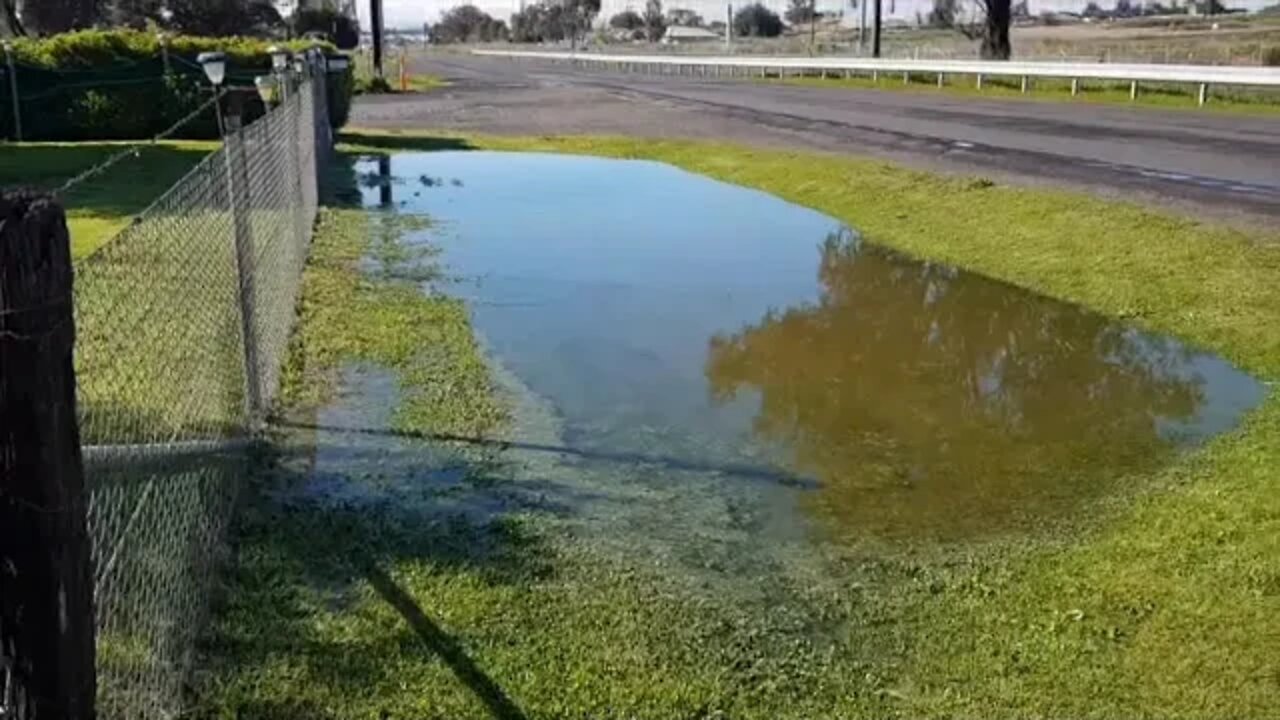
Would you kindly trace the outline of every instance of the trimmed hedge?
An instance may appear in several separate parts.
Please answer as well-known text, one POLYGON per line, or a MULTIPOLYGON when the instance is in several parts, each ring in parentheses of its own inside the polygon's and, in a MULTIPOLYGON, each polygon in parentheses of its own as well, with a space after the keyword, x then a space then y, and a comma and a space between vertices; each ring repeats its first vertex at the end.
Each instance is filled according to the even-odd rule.
MULTIPOLYGON (((136 31, 84 31, 37 39, 18 39, 13 46, 24 139, 54 141, 151 138, 189 114, 209 99, 209 84, 195 58, 203 51, 222 51, 228 55, 228 83, 252 87, 254 76, 270 73, 270 59, 266 51, 273 42, 250 38, 172 37, 166 41, 168 63, 157 35, 136 31)), ((350 70, 343 77, 330 76, 330 115, 336 129, 344 125, 349 114, 353 83, 350 70)), ((193 139, 216 138, 216 118, 211 109, 183 128, 175 137, 193 139)), ((0 136, 15 138, 11 87, 7 77, 0 84, 0 136)), ((245 110, 250 120, 263 114, 263 106, 253 92, 245 110)), ((309 42, 280 43, 297 52, 315 45, 309 42)))

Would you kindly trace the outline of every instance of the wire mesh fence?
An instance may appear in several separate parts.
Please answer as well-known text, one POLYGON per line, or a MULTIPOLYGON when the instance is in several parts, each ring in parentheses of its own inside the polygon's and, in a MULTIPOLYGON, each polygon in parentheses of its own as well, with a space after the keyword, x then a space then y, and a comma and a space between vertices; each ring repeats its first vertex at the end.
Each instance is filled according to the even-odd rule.
POLYGON ((179 713, 227 524, 239 486, 250 467, 251 438, 275 394, 295 312, 295 304, 317 207, 319 166, 331 141, 322 71, 316 71, 267 116, 236 132, 112 241, 76 264, 75 305, 78 400, 88 488, 97 629, 98 713, 103 718, 165 718, 179 713))

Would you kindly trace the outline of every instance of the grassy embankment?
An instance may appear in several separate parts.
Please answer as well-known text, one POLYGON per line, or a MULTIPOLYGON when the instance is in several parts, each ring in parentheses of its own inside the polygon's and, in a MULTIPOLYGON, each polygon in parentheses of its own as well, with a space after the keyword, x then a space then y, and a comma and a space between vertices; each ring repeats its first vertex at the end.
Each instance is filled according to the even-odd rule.
MULTIPOLYGON (((249 505, 238 530, 238 560, 209 649, 211 664, 199 710, 220 717, 915 717, 1270 717, 1280 669, 1280 472, 1280 398, 1272 396, 1239 429, 1137 482, 1143 488, 1066 532, 985 548, 913 548, 902 553, 854 553, 838 594, 794 586, 767 614, 671 591, 655 574, 558 535, 534 511, 511 513, 487 523, 428 521, 408 511, 281 506, 261 497, 249 505)), ((879 243, 995 276, 1208 346, 1265 379, 1280 378, 1280 235, 1237 231, 1066 192, 1021 189, 926 174, 872 161, 699 143, 577 138, 426 138, 350 135, 353 150, 476 148, 565 152, 657 160, 766 191, 845 220, 879 243)), ((386 220, 352 210, 327 210, 305 283, 303 317, 290 376, 291 396, 312 404, 332 386, 333 372, 347 360, 373 361, 393 369, 409 397, 393 422, 397 430, 428 433, 494 433, 504 421, 460 304, 442 295, 423 296, 391 275, 370 277, 358 268, 359 259, 395 248, 386 220)), ((282 474, 267 485, 274 492, 294 481, 282 474)))
POLYGON ((1205 106, 1198 106, 1195 87, 1172 84, 1140 84, 1137 100, 1131 100, 1129 83, 1080 80, 1078 96, 1071 96, 1071 81, 1056 79, 1030 79, 1027 93, 1022 93, 1020 80, 1013 78, 984 78, 984 87, 978 90, 975 77, 967 75, 946 75, 941 89, 937 84, 937 75, 918 73, 908 74, 908 81, 904 83, 901 73, 883 73, 877 81, 865 75, 846 78, 833 75, 827 78, 811 75, 799 77, 767 78, 762 81, 814 87, 885 90, 911 92, 940 92, 961 97, 981 97, 1023 100, 1037 102, 1082 102, 1168 109, 1190 109, 1250 115, 1280 115, 1280 93, 1240 88, 1210 88, 1210 97, 1205 106))

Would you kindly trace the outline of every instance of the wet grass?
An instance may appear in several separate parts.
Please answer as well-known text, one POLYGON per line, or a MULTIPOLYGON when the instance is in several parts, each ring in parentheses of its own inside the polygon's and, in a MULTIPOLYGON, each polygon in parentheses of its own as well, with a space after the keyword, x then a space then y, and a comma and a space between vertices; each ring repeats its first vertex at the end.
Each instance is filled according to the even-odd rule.
MULTIPOLYGON (((236 569, 208 652, 211 662, 199 714, 211 717, 619 717, 1270 717, 1280 671, 1280 473, 1280 399, 1272 396, 1240 429, 1144 479, 1148 491, 1130 493, 1071 531, 979 547, 855 547, 830 562, 824 581, 763 584, 754 599, 681 591, 660 568, 633 565, 567 536, 537 507, 520 508, 483 521, 425 517, 410 506, 371 512, 273 503, 270 491, 252 501, 240 521, 236 569)), ((365 134, 345 138, 359 150, 475 148, 564 152, 657 160, 767 191, 846 221, 879 243, 995 276, 1212 348, 1264 378, 1280 378, 1280 235, 1219 227, 1068 192, 1029 190, 921 173, 874 161, 701 143, 599 138, 419 137, 365 134)), ((381 240, 380 219, 345 209, 325 213, 305 283, 302 326, 289 379, 289 395, 303 407, 326 397, 334 369, 354 358, 392 367, 411 398, 430 398, 429 406, 396 414, 400 429, 495 433, 505 421, 459 303, 357 270, 361 256, 397 264, 403 251, 381 240)), ((265 491, 299 481, 282 461, 265 491)), ((489 482, 483 464, 467 469, 471 482, 489 482)))
MULTIPOLYGON (((152 203, 206 155, 216 149, 216 142, 180 141, 137 146, 137 154, 123 160, 101 174, 87 179, 67 192, 63 198, 72 239, 73 256, 78 258, 90 254, 126 226, 132 217, 152 203)), ((24 186, 54 191, 67 181, 129 147, 130 143, 96 142, 92 143, 32 143, 0 145, 0 187, 24 186)))
MULTIPOLYGON (((354 508, 278 500, 307 479, 309 447, 305 435, 299 445, 277 442, 265 479, 255 485, 236 523, 236 558, 214 630, 208 639, 197 716, 256 718, 396 717, 437 718, 609 717, 635 713, 648 717, 699 716, 727 707, 749 717, 790 704, 819 708, 805 697, 812 668, 830 663, 808 639, 824 605, 798 615, 799 602, 780 602, 774 613, 672 592, 660 571, 628 565, 553 531, 543 501, 481 519, 444 515, 414 504, 354 508)), ((304 282, 301 320, 284 384, 292 419, 304 426, 316 407, 333 398, 337 370, 353 360, 374 363, 393 371, 405 396, 392 424, 402 432, 483 436, 497 433, 507 420, 472 336, 465 307, 447 296, 421 294, 416 283, 432 280, 430 248, 402 246, 400 237, 419 222, 389 214, 330 208, 323 213, 304 282)), ((464 469, 470 483, 483 488, 499 481, 479 457, 464 469)), ((807 590, 778 588, 770 601, 807 590)), ((375 483, 377 478, 349 477, 347 483, 375 483)))
POLYGON ((1148 108, 1196 110, 1266 116, 1280 114, 1280 93, 1242 88, 1211 87, 1208 101, 1203 107, 1197 104, 1196 86, 1172 84, 1140 84, 1137 100, 1131 99, 1129 83, 1080 80, 1078 95, 1072 97, 1070 80, 1030 78, 1027 93, 1022 93, 1020 80, 1013 78, 984 78, 983 88, 976 88, 976 77, 968 75, 944 75, 942 88, 938 86, 936 74, 910 73, 904 83, 901 73, 884 73, 875 81, 870 76, 838 77, 833 73, 831 77, 810 76, 761 79, 757 81, 826 88, 868 89, 907 92, 937 92, 963 97, 1013 99, 1037 102, 1076 102, 1148 108))
POLYGON ((333 375, 343 362, 364 361, 394 370, 408 392, 397 411, 396 428, 404 429, 428 428, 442 433, 475 434, 495 426, 503 417, 470 327, 466 309, 460 301, 441 296, 425 297, 414 282, 399 276, 399 268, 411 263, 416 280, 429 279, 433 272, 424 253, 401 245, 403 234, 422 225, 422 219, 392 214, 372 214, 350 209, 323 210, 303 283, 298 329, 283 376, 283 398, 286 405, 312 407, 327 400, 333 375), (369 276, 360 267, 361 258, 371 256, 377 267, 369 276))

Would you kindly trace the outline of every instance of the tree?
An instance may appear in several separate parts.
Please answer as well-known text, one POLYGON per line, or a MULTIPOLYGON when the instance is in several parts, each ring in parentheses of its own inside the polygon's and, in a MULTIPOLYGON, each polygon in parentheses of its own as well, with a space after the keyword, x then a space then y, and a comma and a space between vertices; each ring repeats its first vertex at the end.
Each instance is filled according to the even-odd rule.
POLYGON ((1007 60, 1011 54, 1009 31, 1013 10, 1011 0, 978 0, 971 6, 980 17, 975 17, 974 11, 966 14, 960 0, 934 0, 933 8, 928 17, 928 24, 932 26, 953 28, 971 39, 980 41, 980 54, 984 59, 1007 60))
POLYGON ((566 32, 572 43, 576 46, 580 38, 584 37, 602 8, 601 0, 561 0, 564 6, 563 20, 568 24, 566 32))
POLYGON ((645 22, 641 15, 633 10, 628 9, 614 15, 609 21, 610 27, 623 30, 636 30, 644 28, 645 22))
POLYGON ((507 38, 506 24, 494 19, 474 5, 465 4, 447 10, 442 16, 441 20, 432 27, 433 41, 441 43, 486 42, 507 38))
MULTIPOLYGON (((180 32, 193 35, 222 36, 246 35, 269 36, 281 33, 285 24, 272 0, 166 0, 165 4, 171 13, 168 26, 180 32)), ((121 20, 122 24, 136 25, 159 16, 159 9, 151 11, 147 2, 136 2, 122 3, 117 1, 115 10, 127 17, 121 20), (136 17, 139 12, 147 13, 143 18, 136 17)))
POLYGON ((142 30, 153 24, 165 25, 164 13, 165 7, 161 0, 110 0, 107 4, 105 10, 105 19, 108 24, 114 27, 126 27, 142 30))
POLYGON ((10 38, 25 35, 25 30, 19 16, 19 9, 17 5, 17 0, 0 0, 0 37, 10 38))
POLYGON ((1011 0, 981 0, 985 13, 985 18, 980 49, 980 55, 983 59, 994 60, 1008 60, 1012 52, 1009 32, 1011 20, 1011 0))
POLYGON ((757 2, 742 7, 734 14, 733 23, 734 37, 775 37, 781 35, 783 28, 783 23, 779 16, 761 3, 757 2))
POLYGON ((310 32, 324 33, 340 49, 349 50, 359 46, 359 26, 357 21, 329 6, 317 9, 307 8, 297 10, 291 20, 292 28, 295 35, 300 37, 310 32))
POLYGON ((21 23, 27 33, 42 35, 49 35, 92 27, 102 19, 103 11, 103 0, 39 0, 35 2, 21 3, 21 8, 16 2, 13 6, 15 17, 21 9, 21 23))
POLYGON ((703 24, 703 18, 696 12, 692 10, 680 8, 673 8, 667 12, 667 26, 696 27, 701 27, 703 24))
POLYGON ((543 0, 527 6, 521 11, 512 15, 510 37, 514 42, 559 42, 567 39, 576 44, 590 27, 601 8, 600 0, 543 0))
POLYGON ((648 39, 652 42, 656 42, 662 38, 666 30, 666 22, 663 12, 661 0, 646 0, 644 16, 645 28, 648 39))
POLYGON ((561 19, 565 9, 561 4, 552 2, 540 2, 525 6, 524 10, 511 15, 511 39, 516 42, 557 42, 565 39, 565 22, 561 19))
POLYGON ((790 0, 785 15, 787 22, 793 25, 798 25, 806 23, 810 23, 815 19, 816 9, 816 0, 790 0))
POLYGON ((959 19, 959 0, 934 0, 932 8, 925 22, 929 27, 950 29, 957 26, 959 19))

